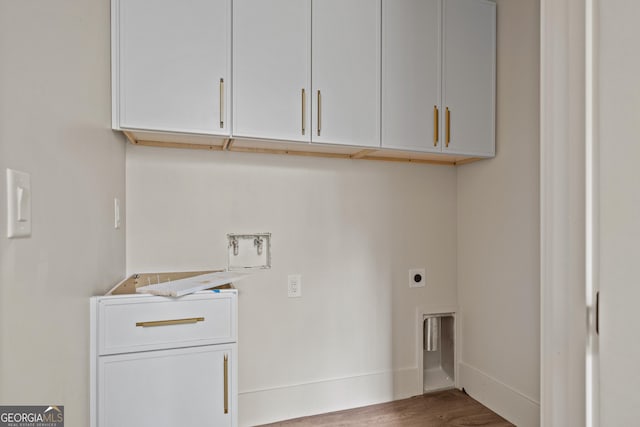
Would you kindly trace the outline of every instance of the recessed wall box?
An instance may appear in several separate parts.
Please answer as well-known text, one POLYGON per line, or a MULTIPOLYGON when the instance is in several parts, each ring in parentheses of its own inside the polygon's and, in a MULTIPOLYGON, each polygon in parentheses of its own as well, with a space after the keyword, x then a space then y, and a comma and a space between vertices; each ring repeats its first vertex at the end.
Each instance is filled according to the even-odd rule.
POLYGON ((443 314, 428 314, 424 316, 423 321, 423 388, 425 393, 444 389, 453 388, 455 385, 455 367, 456 363, 455 348, 455 313, 445 313, 443 314))
POLYGON ((228 270, 232 271, 254 269, 271 269, 271 264, 270 243, 271 233, 256 233, 254 234, 228 234, 228 270))

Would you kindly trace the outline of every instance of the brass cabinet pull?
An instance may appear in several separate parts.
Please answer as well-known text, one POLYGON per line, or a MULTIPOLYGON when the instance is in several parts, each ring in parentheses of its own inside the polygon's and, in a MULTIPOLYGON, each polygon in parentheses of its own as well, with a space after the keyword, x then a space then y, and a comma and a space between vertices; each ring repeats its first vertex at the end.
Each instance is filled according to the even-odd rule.
POLYGON ((321 99, 321 92, 319 89, 317 92, 317 135, 320 136, 321 134, 322 115, 321 110, 322 106, 321 99))
POLYGON ((224 128, 224 79, 220 78, 219 88, 220 92, 219 97, 219 115, 220 113, 219 121, 220 119, 219 124, 220 128, 224 128))
POLYGON ((187 324, 191 324, 205 321, 205 317, 193 317, 195 318, 190 318, 167 320, 139 322, 136 323, 136 327, 152 327, 174 325, 187 324))
POLYGON ((434 147, 437 147, 439 138, 439 112, 437 106, 434 105, 434 147))
POLYGON ((306 131, 305 127, 306 123, 306 93, 304 87, 301 91, 302 107, 302 124, 301 128, 302 132, 302 135, 305 135, 305 131, 306 131))
POLYGON ((228 356, 226 353, 224 356, 224 414, 228 414, 228 356))
POLYGON ((450 128, 450 111, 448 107, 446 107, 446 147, 449 147, 450 141, 450 135, 451 137, 450 128))

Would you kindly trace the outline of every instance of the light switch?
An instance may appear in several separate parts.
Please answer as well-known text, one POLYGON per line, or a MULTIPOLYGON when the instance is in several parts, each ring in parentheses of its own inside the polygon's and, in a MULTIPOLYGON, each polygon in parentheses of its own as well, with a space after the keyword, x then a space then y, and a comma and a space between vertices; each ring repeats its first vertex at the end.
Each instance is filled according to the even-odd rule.
POLYGON ((120 207, 120 203, 118 197, 114 198, 114 227, 115 229, 119 229, 121 225, 120 207))
POLYGON ((31 189, 30 176, 28 173, 7 169, 6 175, 7 179, 7 234, 8 238, 25 237, 31 236, 31 189))

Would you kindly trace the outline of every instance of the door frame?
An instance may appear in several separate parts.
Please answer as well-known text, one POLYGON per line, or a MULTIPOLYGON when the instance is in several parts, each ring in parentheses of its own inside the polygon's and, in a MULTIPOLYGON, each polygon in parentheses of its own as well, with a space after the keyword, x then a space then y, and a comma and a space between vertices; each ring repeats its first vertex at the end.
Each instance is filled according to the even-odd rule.
POLYGON ((541 0, 540 128, 541 132, 540 170, 541 304, 541 426, 565 426, 576 425, 598 427, 597 338, 594 332, 594 295, 597 288, 597 200, 597 107, 597 42, 597 0, 541 0))

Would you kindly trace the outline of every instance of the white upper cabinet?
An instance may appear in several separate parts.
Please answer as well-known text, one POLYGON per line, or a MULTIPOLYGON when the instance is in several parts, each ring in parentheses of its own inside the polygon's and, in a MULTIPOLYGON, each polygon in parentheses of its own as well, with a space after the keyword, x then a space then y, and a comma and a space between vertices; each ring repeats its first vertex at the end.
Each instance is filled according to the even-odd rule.
POLYGON ((440 152, 450 154, 488 157, 495 155, 495 7, 495 3, 483 0, 383 0, 382 121, 382 147, 413 151, 440 152))
POLYGON ((441 83, 441 0, 382 0, 382 144, 383 148, 394 148, 415 151, 440 152, 442 139, 438 127, 438 119, 441 102, 440 93, 441 83))
POLYGON ((445 140, 442 152, 477 156, 495 156, 495 122, 496 6, 494 2, 482 0, 444 0, 443 5, 443 49, 442 121, 445 140))
POLYGON ((380 36, 381 0, 234 0, 234 80, 234 137, 242 137, 380 147, 380 36))
POLYGON ((116 0, 112 0, 112 68, 114 93, 113 108, 113 127, 117 129, 135 129, 219 135, 230 135, 230 125, 228 116, 230 95, 231 13, 231 0, 116 0))
POLYGON ((449 154, 447 161, 457 162, 460 157, 490 157, 495 155, 495 115, 496 3, 488 0, 153 0, 112 0, 113 129, 130 130, 129 139, 143 139, 146 131, 173 133, 156 141, 200 139, 217 149, 253 148, 248 144, 260 145, 267 152, 271 143, 249 141, 256 139, 322 144, 301 149, 347 155, 374 156, 371 151, 362 151, 359 147, 378 148, 377 157, 417 155, 415 159, 432 160, 432 153, 449 154), (248 140, 229 145, 228 137, 248 140), (209 138, 181 134, 197 134, 214 136, 209 138))
POLYGON ((312 4, 312 114, 313 142, 379 147, 380 142, 381 0, 314 0, 312 4))
POLYGON ((311 142, 311 0, 234 0, 233 19, 233 62, 233 98, 234 136, 241 137, 264 138, 293 141, 311 142))

